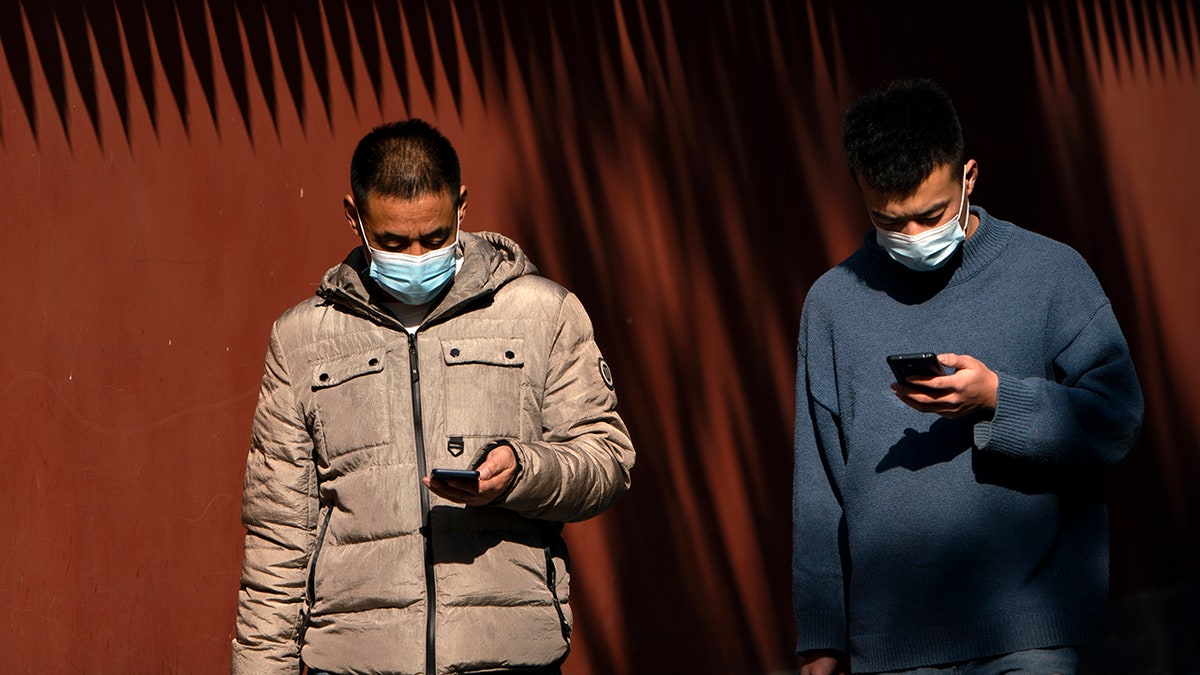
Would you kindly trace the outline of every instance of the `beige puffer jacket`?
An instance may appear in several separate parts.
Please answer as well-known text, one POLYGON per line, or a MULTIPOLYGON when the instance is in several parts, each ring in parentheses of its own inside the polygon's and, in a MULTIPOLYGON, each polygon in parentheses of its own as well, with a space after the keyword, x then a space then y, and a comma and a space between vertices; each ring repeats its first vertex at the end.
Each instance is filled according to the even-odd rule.
POLYGON ((576 296, 540 276, 516 244, 501 235, 461 233, 464 260, 450 290, 412 339, 393 317, 371 301, 357 270, 366 266, 360 249, 326 274, 316 296, 281 315, 272 331, 246 470, 242 518, 247 531, 233 662, 233 673, 298 673, 301 655, 309 667, 339 673, 473 673, 547 665, 566 658, 571 628, 566 557, 560 523, 594 517, 627 490, 635 453, 616 406, 611 376, 593 339, 591 323, 576 296), (419 481, 433 467, 470 468, 501 438, 512 444, 521 468, 509 492, 493 507, 464 507, 433 496, 419 481))

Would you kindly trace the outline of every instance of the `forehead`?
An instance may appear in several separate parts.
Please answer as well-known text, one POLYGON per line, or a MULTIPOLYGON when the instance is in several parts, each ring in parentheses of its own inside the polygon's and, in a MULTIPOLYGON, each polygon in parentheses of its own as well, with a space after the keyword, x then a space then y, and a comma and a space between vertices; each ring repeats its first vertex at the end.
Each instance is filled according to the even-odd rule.
POLYGON ((867 207, 871 212, 891 217, 912 216, 925 213, 931 209, 958 198, 961 186, 955 172, 949 164, 940 164, 932 171, 912 194, 904 196, 888 195, 872 190, 869 186, 863 185, 861 190, 867 207))
POLYGON ((427 225, 431 224, 444 225, 446 220, 452 220, 454 216, 454 198, 447 192, 420 195, 412 199, 375 194, 368 195, 363 215, 375 225, 384 226, 392 224, 427 225))

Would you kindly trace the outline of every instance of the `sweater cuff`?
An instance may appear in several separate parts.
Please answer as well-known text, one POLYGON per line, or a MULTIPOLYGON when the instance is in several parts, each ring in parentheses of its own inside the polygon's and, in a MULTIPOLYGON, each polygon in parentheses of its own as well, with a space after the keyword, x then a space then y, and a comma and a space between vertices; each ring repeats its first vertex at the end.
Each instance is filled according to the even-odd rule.
POLYGON ((797 653, 813 650, 831 650, 849 653, 845 618, 842 612, 832 609, 798 612, 796 618, 798 633, 796 649, 797 653))
POLYGON ((998 386, 996 408, 992 419, 977 423, 974 428, 974 443, 978 449, 1015 456, 1022 455, 1026 436, 1030 434, 1036 436, 1037 432, 1034 419, 1037 408, 1037 392, 1025 382, 998 372, 998 386))

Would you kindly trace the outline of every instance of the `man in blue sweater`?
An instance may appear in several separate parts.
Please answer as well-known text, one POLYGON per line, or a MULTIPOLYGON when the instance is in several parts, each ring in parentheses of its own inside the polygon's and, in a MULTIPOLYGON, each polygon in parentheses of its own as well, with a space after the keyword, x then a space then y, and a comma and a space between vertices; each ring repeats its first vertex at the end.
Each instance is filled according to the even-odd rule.
POLYGON ((1096 636, 1107 597, 1108 562, 1104 472, 1128 455, 1140 430, 1143 401, 1126 342, 1096 277, 1077 251, 994 217, 968 200, 978 177, 978 162, 965 158, 961 130, 952 102, 935 83, 897 82, 854 103, 843 118, 843 149, 873 225, 860 250, 816 281, 805 301, 799 334, 795 424, 793 592, 802 675, 845 673, 1074 673, 1080 646, 1096 636), (885 357, 914 352, 934 352, 948 374, 896 382, 885 357))

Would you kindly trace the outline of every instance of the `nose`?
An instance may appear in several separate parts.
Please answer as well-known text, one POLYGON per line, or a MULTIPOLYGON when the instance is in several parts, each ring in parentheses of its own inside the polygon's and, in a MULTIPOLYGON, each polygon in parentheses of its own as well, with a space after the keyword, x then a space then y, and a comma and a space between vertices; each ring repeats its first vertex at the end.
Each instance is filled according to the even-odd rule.
POLYGON ((414 256, 420 256, 428 253, 430 249, 425 248, 420 242, 413 242, 411 245, 404 249, 397 252, 414 256))

